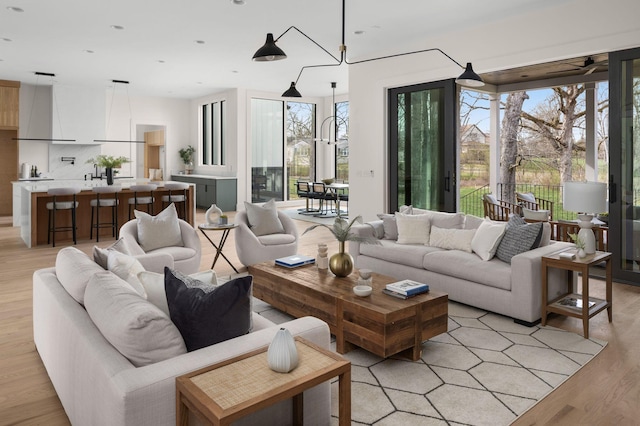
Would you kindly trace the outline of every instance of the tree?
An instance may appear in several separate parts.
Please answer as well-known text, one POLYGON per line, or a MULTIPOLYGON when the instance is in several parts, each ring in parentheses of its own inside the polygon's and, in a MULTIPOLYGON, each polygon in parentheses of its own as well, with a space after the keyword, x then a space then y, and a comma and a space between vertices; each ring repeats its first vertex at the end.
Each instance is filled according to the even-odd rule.
POLYGON ((503 185, 502 190, 501 199, 510 202, 514 202, 514 195, 516 180, 516 168, 521 160, 518 156, 518 137, 520 129, 522 111, 522 107, 525 100, 529 98, 526 91, 511 92, 507 97, 506 102, 503 119, 501 125, 501 149, 500 172, 500 180, 503 185))

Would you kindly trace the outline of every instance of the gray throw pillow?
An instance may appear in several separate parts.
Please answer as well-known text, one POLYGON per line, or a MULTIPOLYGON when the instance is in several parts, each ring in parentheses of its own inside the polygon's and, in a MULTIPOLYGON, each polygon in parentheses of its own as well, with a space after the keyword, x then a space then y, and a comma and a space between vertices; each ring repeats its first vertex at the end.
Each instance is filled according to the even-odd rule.
POLYGON ((383 221, 384 236, 383 238, 387 240, 397 240, 398 236, 398 231, 396 219, 394 214, 378 214, 377 217, 383 221))
POLYGON ((254 234, 258 236, 273 234, 284 233, 284 228, 278 217, 277 211, 274 198, 260 206, 246 202, 244 202, 247 215, 247 219, 249 223, 249 227, 254 234))
POLYGON ((171 319, 178 329, 184 340, 188 352, 205 347, 248 333, 251 328, 252 311, 251 304, 252 276, 245 276, 231 280, 221 286, 214 286, 186 276, 165 266, 165 291, 171 319))
POLYGON ((512 215, 509 220, 505 233, 496 251, 496 256, 501 260, 507 263, 511 263, 512 256, 537 248, 541 242, 543 225, 541 222, 533 223, 527 223, 520 217, 516 215, 512 215))

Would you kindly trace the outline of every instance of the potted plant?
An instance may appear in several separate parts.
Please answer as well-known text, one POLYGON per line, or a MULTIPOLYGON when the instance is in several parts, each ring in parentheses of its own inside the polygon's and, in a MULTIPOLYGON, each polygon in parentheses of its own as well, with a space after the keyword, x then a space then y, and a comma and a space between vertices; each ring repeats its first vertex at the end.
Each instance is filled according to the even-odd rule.
POLYGON ((582 258, 586 256, 585 249, 585 243, 582 238, 579 237, 577 233, 571 233, 567 235, 574 241, 575 246, 577 250, 577 257, 582 258))
POLYGON ((362 223, 362 216, 357 216, 349 222, 338 215, 335 220, 332 226, 322 224, 314 225, 306 229, 302 235, 318 227, 325 227, 330 231, 339 243, 339 252, 331 256, 329 263, 329 267, 334 274, 339 277, 346 277, 353 271, 353 259, 349 253, 345 252, 345 241, 353 241, 368 244, 381 244, 377 238, 373 237, 363 237, 350 232, 352 227, 355 222, 362 223))
POLYGON ((129 158, 122 156, 116 157, 108 155, 101 154, 93 158, 88 159, 85 163, 91 163, 96 165, 105 169, 105 173, 107 178, 107 185, 113 185, 114 169, 119 168, 123 165, 122 164, 130 162, 129 158))
POLYGON ((179 154, 182 160, 185 165, 185 174, 191 174, 194 168, 193 160, 193 156, 195 149, 191 144, 186 148, 182 148, 179 150, 179 154))

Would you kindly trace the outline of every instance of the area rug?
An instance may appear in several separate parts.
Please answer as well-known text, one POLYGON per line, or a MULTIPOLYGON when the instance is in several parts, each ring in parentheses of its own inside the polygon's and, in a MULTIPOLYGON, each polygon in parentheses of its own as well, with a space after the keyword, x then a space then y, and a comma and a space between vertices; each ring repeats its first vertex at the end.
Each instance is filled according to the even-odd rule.
MULTIPOLYGON (((526 327, 514 323, 512 319, 453 302, 449 302, 449 315, 448 332, 424 342, 422 359, 415 362, 399 358, 384 359, 359 348, 344 355, 352 362, 352 424, 384 426, 415 425, 508 425, 565 381, 598 354, 608 343, 594 338, 585 339, 580 335, 551 327, 526 327)), ((276 323, 288 321, 291 317, 256 299, 255 310, 276 323)), ((337 380, 332 385, 332 422, 337 425, 337 380)))

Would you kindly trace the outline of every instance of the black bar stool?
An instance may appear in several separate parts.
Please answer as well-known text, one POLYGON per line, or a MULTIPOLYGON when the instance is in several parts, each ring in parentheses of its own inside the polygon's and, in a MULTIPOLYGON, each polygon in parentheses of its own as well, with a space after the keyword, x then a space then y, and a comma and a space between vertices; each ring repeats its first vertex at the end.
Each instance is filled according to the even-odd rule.
POLYGON ((73 241, 74 245, 77 244, 76 225, 76 209, 79 204, 76 200, 76 195, 82 190, 78 187, 65 187, 63 188, 51 188, 48 190, 48 194, 53 196, 52 202, 47 202, 46 207, 48 210, 48 235, 47 244, 52 243, 52 246, 55 247, 55 232, 63 232, 72 231, 73 241), (56 218, 58 210, 71 210, 71 225, 60 226, 56 226, 56 218), (67 197, 72 195, 72 201, 60 201, 59 197, 67 197))
POLYGON ((117 212, 119 203, 118 194, 123 188, 119 185, 111 185, 109 186, 98 186, 93 188, 92 191, 96 194, 96 198, 90 201, 91 211, 91 220, 90 239, 93 239, 93 230, 96 229, 96 242, 99 242, 100 228, 112 228, 112 237, 118 238, 118 216, 117 212), (100 207, 111 207, 111 222, 100 222, 100 207), (113 194, 113 198, 106 198, 109 194, 113 194), (95 211, 95 223, 94 220, 94 209, 95 211), (102 194, 105 198, 101 198, 102 194))
POLYGON ((154 212, 154 208, 153 206, 155 199, 153 193, 157 188, 157 184, 140 184, 136 185, 131 185, 130 190, 134 193, 134 197, 128 199, 128 209, 129 221, 132 217, 132 210, 138 210, 138 206, 146 206, 146 212, 153 216, 154 212), (143 195, 139 195, 141 192, 143 195), (145 195, 147 193, 150 195, 145 195))
POLYGON ((164 185, 164 189, 168 190, 168 195, 162 196, 162 201, 163 209, 170 204, 174 203, 178 212, 178 217, 186 221, 186 209, 187 191, 189 186, 187 183, 179 182, 166 182, 164 185), (180 210, 182 210, 182 217, 180 214, 180 210), (179 208, 181 205, 181 209, 179 208))

